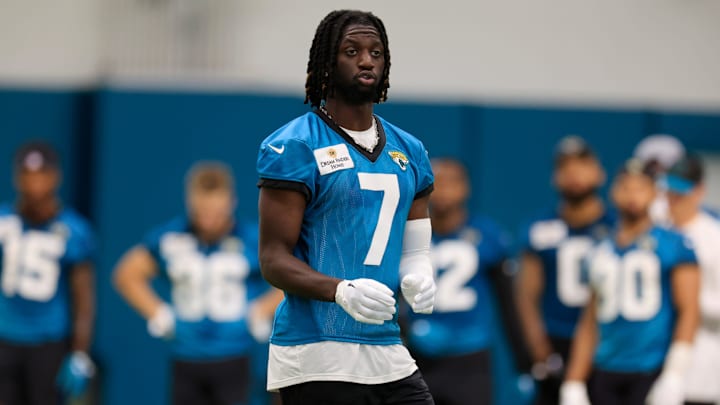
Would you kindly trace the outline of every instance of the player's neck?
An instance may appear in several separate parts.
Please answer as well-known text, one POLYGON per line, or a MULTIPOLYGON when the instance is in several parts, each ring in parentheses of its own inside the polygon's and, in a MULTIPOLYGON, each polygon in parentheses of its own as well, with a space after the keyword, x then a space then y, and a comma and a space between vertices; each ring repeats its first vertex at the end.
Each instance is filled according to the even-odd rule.
POLYGON ((649 215, 646 215, 642 217, 633 219, 627 218, 621 218, 616 236, 616 241, 619 246, 626 246, 631 244, 640 236, 647 232, 652 226, 652 221, 649 215))
POLYGON ((226 225, 221 229, 217 232, 207 232, 203 231, 197 227, 194 227, 194 231, 195 235, 200 242, 205 245, 212 245, 218 242, 230 233, 234 225, 234 221, 228 221, 226 225))
POLYGON ((683 228, 691 223, 697 218, 701 211, 699 210, 690 210, 686 212, 678 212, 671 214, 672 224, 678 228, 683 228))
POLYGON ((373 119, 373 103, 371 102, 360 104, 352 104, 347 102, 340 98, 335 97, 326 99, 325 109, 335 123, 344 128, 355 131, 363 131, 372 127, 373 119))
POLYGON ((593 195, 579 202, 572 204, 566 201, 562 202, 560 209, 561 215, 564 221, 572 227, 580 227, 591 224, 599 219, 605 213, 605 208, 601 199, 597 196, 593 195))
POLYGON ((462 208, 450 210, 441 214, 437 213, 433 213, 431 217, 431 221, 433 232, 437 234, 444 235, 450 234, 457 231, 466 223, 468 215, 466 208, 462 207, 462 208))
POLYGON ((17 209, 22 218, 32 224, 42 224, 54 218, 60 210, 61 204, 58 198, 53 196, 53 197, 31 203, 21 197, 17 203, 17 209))

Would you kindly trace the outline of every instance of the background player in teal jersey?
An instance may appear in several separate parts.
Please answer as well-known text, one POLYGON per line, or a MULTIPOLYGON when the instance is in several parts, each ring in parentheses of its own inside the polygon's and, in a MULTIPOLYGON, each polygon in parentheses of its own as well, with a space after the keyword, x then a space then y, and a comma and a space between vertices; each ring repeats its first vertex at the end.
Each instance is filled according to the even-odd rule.
POLYGON ((529 223, 520 235, 521 253, 517 296, 519 313, 528 347, 534 363, 532 374, 539 382, 535 404, 544 405, 556 405, 563 373, 576 323, 589 295, 586 283, 581 274, 581 261, 596 239, 606 235, 613 223, 598 192, 605 180, 605 174, 596 156, 584 140, 576 136, 570 136, 561 140, 556 147, 553 182, 561 198, 560 204, 529 223))
POLYGON ((119 292, 147 321, 150 335, 171 340, 174 358, 172 366, 172 403, 177 404, 220 404, 227 405, 246 404, 250 377, 249 358, 257 340, 266 340, 270 332, 270 320, 281 295, 277 290, 270 291, 260 275, 257 256, 257 225, 237 223, 234 218, 235 198, 233 179, 230 171, 224 164, 210 162, 196 164, 188 174, 187 187, 188 214, 159 227, 148 233, 141 244, 128 252, 116 267, 115 280, 119 292), (150 279, 160 273, 171 285, 171 303, 164 303, 151 288, 150 279))
MULTIPOLYGON (((430 214, 433 231, 431 254, 436 271, 437 292, 433 314, 427 315, 409 312, 407 337, 409 346, 416 359, 437 405, 492 404, 491 343, 495 323, 493 311, 497 306, 505 314, 515 314, 512 295, 512 279, 504 267, 509 251, 509 237, 489 218, 471 216, 467 208, 470 186, 467 172, 460 162, 450 159, 432 159, 432 166, 435 179, 435 189, 430 198, 430 214)), ((514 339, 519 329, 514 318, 506 320, 514 327, 510 329, 507 338, 514 339)))
POLYGON ((94 315, 94 277, 92 261, 94 242, 88 223, 74 211, 62 205, 57 193, 61 180, 60 162, 56 152, 46 143, 31 143, 19 148, 15 158, 15 184, 18 194, 17 203, 0 205, 0 277, 2 288, 0 292, 0 404, 13 405, 57 405, 62 396, 77 397, 85 391, 88 380, 94 373, 94 366, 87 353, 91 343, 94 315))
POLYGON ((329 13, 318 26, 310 52, 305 98, 316 109, 292 121, 261 142, 257 165, 260 181, 260 257, 263 274, 270 283, 285 291, 285 299, 278 308, 271 339, 268 370, 268 389, 280 390, 284 404, 433 404, 431 395, 407 349, 401 343, 397 320, 395 291, 400 289, 414 312, 432 312, 435 290, 430 253, 431 226, 428 216, 428 196, 432 190, 433 176, 423 143, 373 113, 373 104, 385 100, 389 83, 390 54, 384 24, 371 13, 343 10, 329 13))
POLYGON ((681 405, 683 401, 685 372, 691 360, 691 345, 699 320, 699 274, 695 255, 688 241, 676 232, 653 225, 649 210, 656 195, 655 184, 647 166, 638 160, 630 160, 623 168, 612 186, 612 197, 620 217, 618 225, 612 234, 595 246, 586 260, 592 294, 577 328, 566 379, 561 390, 561 405, 605 404, 650 405, 681 405), (589 377, 588 390, 584 385, 589 377))

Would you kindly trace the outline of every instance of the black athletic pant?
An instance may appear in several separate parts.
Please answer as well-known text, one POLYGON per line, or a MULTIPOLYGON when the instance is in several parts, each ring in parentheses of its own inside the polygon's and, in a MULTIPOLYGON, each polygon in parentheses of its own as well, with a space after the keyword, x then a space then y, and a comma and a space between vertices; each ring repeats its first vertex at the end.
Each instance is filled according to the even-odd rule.
POLYGON ((46 343, 35 345, 20 345, 3 341, 0 341, 0 405, 58 405, 61 400, 61 395, 56 385, 56 379, 63 359, 68 352, 68 345, 66 341, 46 343))
POLYGON ((598 370, 594 370, 588 384, 588 392, 592 404, 641 405, 645 405, 645 400, 653 384, 659 375, 661 370, 644 373, 621 373, 598 370))
POLYGON ((492 405, 492 385, 491 360, 489 351, 482 351, 471 354, 431 359, 416 356, 417 363, 430 390, 436 405, 492 405))
POLYGON ((172 404, 177 405, 245 405, 247 401, 249 381, 249 360, 245 358, 233 358, 224 360, 201 362, 175 360, 172 365, 172 404))
POLYGON ((374 385, 369 385, 346 382, 325 381, 309 382, 295 385, 280 389, 283 405, 433 405, 434 403, 427 386, 420 372, 416 371, 411 376, 397 381, 374 385))
MULTIPOLYGON (((564 376, 564 371, 559 375, 550 376, 544 380, 537 382, 537 391, 534 405, 557 405, 559 402, 559 392, 564 376)), ((567 366, 571 344, 572 340, 563 338, 550 337, 551 344, 555 352, 561 356, 564 365, 567 366)))

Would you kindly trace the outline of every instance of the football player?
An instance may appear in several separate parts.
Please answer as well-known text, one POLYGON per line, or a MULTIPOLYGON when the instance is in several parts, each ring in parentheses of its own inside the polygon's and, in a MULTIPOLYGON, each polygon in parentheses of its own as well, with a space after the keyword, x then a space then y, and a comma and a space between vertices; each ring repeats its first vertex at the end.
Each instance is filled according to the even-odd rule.
POLYGON ((560 204, 531 222, 521 234, 520 274, 518 278, 517 305, 525 336, 533 360, 532 375, 539 382, 535 402, 540 405, 555 405, 558 401, 559 389, 574 330, 582 308, 587 301, 589 294, 586 282, 581 273, 581 261, 595 241, 608 233, 615 219, 608 213, 598 192, 605 180, 605 173, 596 155, 582 138, 568 135, 559 142, 555 150, 555 166, 553 182, 561 198, 560 204))
POLYGON ((415 313, 432 313, 435 290, 430 252, 431 226, 428 214, 428 198, 433 186, 433 176, 425 148, 419 140, 373 113, 374 104, 385 100, 389 83, 390 55, 386 30, 381 20, 371 13, 341 9, 328 14, 318 26, 310 51, 307 73, 306 99, 315 109, 288 123, 261 142, 257 165, 260 181, 260 258, 263 275, 271 284, 285 291, 285 299, 279 306, 271 340, 268 371, 268 389, 280 391, 284 404, 433 404, 433 400, 414 361, 401 341, 397 317, 395 291, 400 290, 415 313))
POLYGON ((15 203, 0 206, 0 278, 2 287, 0 293, 0 404, 13 405, 57 405, 62 397, 77 397, 83 394, 95 368, 88 354, 91 343, 95 308, 93 260, 94 242, 88 222, 70 208, 63 206, 57 194, 61 181, 60 161, 56 152, 46 143, 28 143, 18 150, 14 161, 15 185, 18 195, 15 203))
POLYGON ((653 225, 649 210, 656 195, 655 182, 646 164, 638 160, 630 160, 623 167, 614 182, 611 193, 620 218, 617 227, 612 234, 598 244, 586 258, 592 295, 577 328, 566 379, 561 389, 561 405, 601 404, 654 405, 681 405, 683 401, 683 383, 692 353, 692 342, 699 320, 698 294, 700 277, 694 253, 686 239, 676 232, 653 225))
POLYGON ((281 295, 278 290, 262 293, 267 288, 259 273, 257 253, 257 225, 238 223, 234 218, 235 201, 234 182, 229 168, 218 162, 197 163, 189 172, 186 183, 187 215, 175 219, 149 232, 140 244, 126 253, 117 266, 114 277, 117 290, 147 321, 147 329, 152 336, 169 340, 172 344, 172 403, 177 405, 222 404, 246 404, 250 377, 249 358, 256 341, 268 340, 272 315, 281 295), (162 301, 151 287, 150 280, 159 275, 169 280, 171 288, 171 303, 162 301))
POLYGON ((702 207, 705 191, 703 166, 699 156, 692 154, 688 154, 671 167, 662 182, 666 191, 670 218, 674 226, 684 234, 693 244, 701 272, 700 304, 701 324, 695 337, 692 359, 686 381, 686 404, 700 405, 708 405, 720 403, 720 386, 715 381, 715 377, 720 374, 720 249, 720 223, 702 207))
POLYGON ((509 238, 496 223, 488 218, 470 215, 466 203, 471 193, 467 171, 460 162, 450 159, 432 159, 432 166, 435 179, 435 189, 430 198, 430 215, 433 232, 431 255, 436 272, 437 290, 433 314, 428 315, 409 312, 407 337, 410 349, 415 356, 437 405, 492 404, 492 384, 490 347, 494 325, 493 314, 494 300, 506 292, 507 300, 499 305, 510 314, 515 313, 512 297, 512 278, 507 276, 504 267, 509 251, 509 238))

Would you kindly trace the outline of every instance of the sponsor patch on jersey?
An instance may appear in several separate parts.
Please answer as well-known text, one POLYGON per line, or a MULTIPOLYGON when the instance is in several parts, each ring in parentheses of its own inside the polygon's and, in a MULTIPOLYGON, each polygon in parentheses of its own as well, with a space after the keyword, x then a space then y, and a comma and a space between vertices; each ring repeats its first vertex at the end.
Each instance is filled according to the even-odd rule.
POLYGON ((390 151, 388 153, 394 162, 400 167, 403 172, 407 169, 407 165, 409 164, 409 160, 407 159, 406 155, 399 151, 390 151))
POLYGON ((314 154, 319 171, 321 175, 326 175, 341 170, 351 169, 355 166, 346 144, 338 144, 314 150, 314 154))
POLYGON ((478 230, 469 227, 464 229, 460 233, 460 239, 462 239, 473 245, 479 245, 482 240, 482 233, 478 230))
POLYGON ((657 248, 657 243, 656 239, 651 236, 647 235, 643 237, 638 241, 638 247, 643 250, 649 251, 653 251, 657 248))

